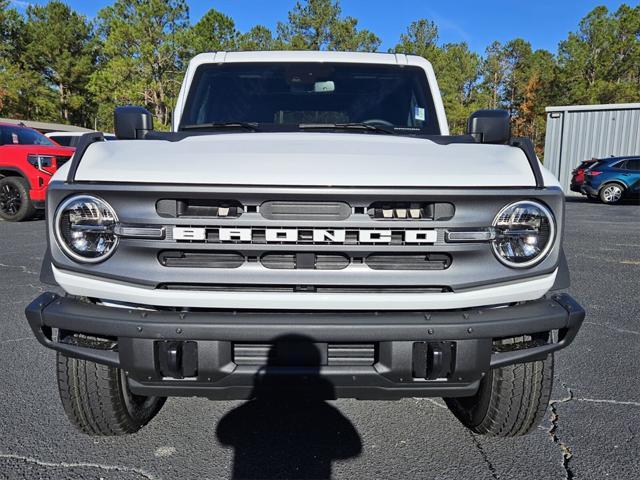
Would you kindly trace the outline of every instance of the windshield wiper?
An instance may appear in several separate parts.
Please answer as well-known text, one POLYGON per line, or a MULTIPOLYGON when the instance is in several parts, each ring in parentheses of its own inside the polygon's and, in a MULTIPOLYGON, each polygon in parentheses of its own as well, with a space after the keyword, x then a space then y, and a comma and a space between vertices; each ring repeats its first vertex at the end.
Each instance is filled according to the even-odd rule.
POLYGON ((253 131, 260 131, 257 123, 245 122, 211 122, 213 123, 208 123, 185 125, 181 126, 179 130, 204 130, 227 129, 239 128, 253 131))
POLYGON ((363 130, 394 135, 395 131, 391 128, 368 123, 353 122, 351 123, 345 123, 299 124, 298 127, 303 130, 310 129, 333 129, 356 130, 363 130))

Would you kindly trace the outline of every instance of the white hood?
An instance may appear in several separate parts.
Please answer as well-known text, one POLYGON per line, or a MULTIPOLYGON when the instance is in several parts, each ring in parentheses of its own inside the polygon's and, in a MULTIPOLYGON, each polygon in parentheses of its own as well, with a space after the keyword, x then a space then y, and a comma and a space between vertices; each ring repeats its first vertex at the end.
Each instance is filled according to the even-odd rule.
POLYGON ((300 186, 423 187, 522 187, 535 186, 535 179, 525 155, 520 149, 502 145, 459 144, 439 145, 429 140, 407 137, 350 133, 294 132, 290 133, 237 133, 194 136, 175 142, 157 140, 101 142, 91 145, 87 150, 77 170, 76 179, 80 181, 186 184, 300 186))

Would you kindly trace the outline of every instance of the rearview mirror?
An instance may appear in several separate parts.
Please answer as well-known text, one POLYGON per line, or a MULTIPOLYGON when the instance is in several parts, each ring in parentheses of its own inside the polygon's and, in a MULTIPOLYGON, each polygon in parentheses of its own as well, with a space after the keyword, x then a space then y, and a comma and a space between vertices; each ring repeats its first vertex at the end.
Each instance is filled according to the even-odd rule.
POLYGON ((467 126, 467 134, 472 135, 478 143, 505 144, 509 142, 511 137, 511 131, 509 113, 505 110, 479 110, 470 115, 467 126))
POLYGON ((124 106, 115 108, 114 117, 114 126, 115 134, 118 139, 143 139, 148 132, 153 130, 153 119, 151 113, 143 107, 133 106, 124 106))

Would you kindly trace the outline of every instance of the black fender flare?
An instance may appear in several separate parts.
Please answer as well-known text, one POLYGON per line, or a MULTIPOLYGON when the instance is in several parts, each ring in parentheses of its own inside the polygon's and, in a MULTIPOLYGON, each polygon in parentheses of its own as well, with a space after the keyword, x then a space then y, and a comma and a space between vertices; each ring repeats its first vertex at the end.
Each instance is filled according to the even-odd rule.
POLYGON ((29 179, 23 172, 23 171, 18 168, 14 167, 8 167, 0 166, 0 178, 3 178, 7 176, 2 173, 3 171, 6 172, 13 172, 17 174, 18 175, 11 175, 14 176, 18 176, 24 179, 28 183, 30 188, 34 188, 29 180, 29 179))

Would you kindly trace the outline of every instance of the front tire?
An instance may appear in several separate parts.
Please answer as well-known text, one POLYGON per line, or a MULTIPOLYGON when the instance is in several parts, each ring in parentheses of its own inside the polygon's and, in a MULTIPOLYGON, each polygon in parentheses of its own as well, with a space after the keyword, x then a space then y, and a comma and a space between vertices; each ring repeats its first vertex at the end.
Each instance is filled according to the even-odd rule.
MULTIPOLYGON (((72 424, 79 430, 91 436, 115 436, 135 433, 150 421, 161 409, 167 397, 154 397, 138 396, 130 393, 124 370, 73 358, 57 353, 57 379, 61 401, 66 414, 72 424)), ((85 337, 75 337, 78 343, 90 343, 95 349, 96 341, 85 337)))
POLYGON ((27 181, 20 177, 5 177, 0 180, 0 218, 9 221, 19 222, 29 219, 34 216, 36 209, 29 196, 29 185, 27 181))
POLYGON ((602 202, 606 204, 615 204, 620 202, 624 194, 624 188, 620 184, 614 183, 604 184, 599 193, 599 197, 602 202))
MULTIPOLYGON (((535 429, 544 417, 550 398, 553 382, 554 360, 552 353, 544 360, 505 366, 490 370, 481 382, 478 392, 472 397, 445 399, 447 406, 463 425, 475 433, 497 437, 512 437, 525 435, 535 429)), ((501 342, 503 344, 521 344, 528 341, 523 337, 501 342)))

